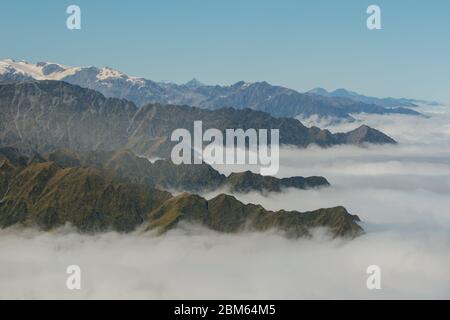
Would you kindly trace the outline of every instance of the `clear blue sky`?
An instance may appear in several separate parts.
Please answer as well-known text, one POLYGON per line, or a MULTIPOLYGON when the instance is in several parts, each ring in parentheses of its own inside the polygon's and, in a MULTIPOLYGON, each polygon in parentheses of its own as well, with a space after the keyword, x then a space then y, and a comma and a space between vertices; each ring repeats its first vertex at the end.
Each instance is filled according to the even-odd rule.
POLYGON ((228 84, 240 81, 266 81, 304 91, 319 86, 329 89, 344 87, 367 94, 379 96, 400 96, 431 99, 450 102, 450 0, 347 0, 343 1, 329 0, 147 0, 108 1, 92 0, 55 1, 2 0, 0 8, 0 58, 24 59, 32 62, 51 61, 74 65, 110 66, 132 75, 158 80, 169 80, 180 83, 195 77, 208 84, 228 84), (82 10, 82 31, 70 31, 66 29, 66 7, 71 4, 78 4, 82 10), (366 27, 366 10, 369 4, 378 4, 382 10, 382 31, 369 31, 366 27))

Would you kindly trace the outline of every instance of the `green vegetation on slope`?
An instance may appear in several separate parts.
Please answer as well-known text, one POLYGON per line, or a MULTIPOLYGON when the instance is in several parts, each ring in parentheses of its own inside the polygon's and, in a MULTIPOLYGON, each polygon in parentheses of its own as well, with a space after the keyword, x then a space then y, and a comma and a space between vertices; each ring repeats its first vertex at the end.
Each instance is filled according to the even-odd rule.
MULTIPOLYGON (((280 211, 276 212, 265 210, 262 206, 242 203, 232 196, 222 194, 208 201, 200 196, 184 193, 176 197, 168 193, 143 184, 133 183, 110 170, 81 166, 64 167, 54 162, 36 156, 37 161, 29 161, 25 164, 24 158, 17 158, 0 148, 0 184, 2 192, 0 203, 0 227, 5 228, 16 224, 50 230, 70 223, 83 232, 95 232, 111 230, 122 232, 130 232, 143 225, 162 234, 176 227, 181 222, 197 223, 219 232, 233 233, 246 230, 255 231, 263 231, 271 229, 279 229, 291 237, 309 236, 311 228, 323 227, 328 228, 333 235, 353 237, 364 232, 357 223, 358 217, 350 214, 342 207, 325 209, 304 213, 293 211, 280 211)), ((76 164, 72 159, 66 158, 72 165, 76 164)))

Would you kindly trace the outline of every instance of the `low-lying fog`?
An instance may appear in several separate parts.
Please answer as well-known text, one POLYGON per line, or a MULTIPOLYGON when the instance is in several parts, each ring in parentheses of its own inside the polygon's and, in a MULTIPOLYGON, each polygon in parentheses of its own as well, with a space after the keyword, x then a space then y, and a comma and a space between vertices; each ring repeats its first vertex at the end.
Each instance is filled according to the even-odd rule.
MULTIPOLYGON (((364 123, 382 130, 401 143, 396 146, 371 146, 364 148, 346 146, 324 149, 313 147, 304 150, 282 148, 280 177, 299 175, 322 175, 330 181, 332 188, 304 191, 291 189, 279 194, 262 195, 255 193, 234 195, 242 201, 262 204, 269 209, 293 209, 303 211, 343 204, 351 213, 359 215, 367 234, 353 240, 330 239, 318 231, 314 239, 288 240, 274 232, 262 234, 222 235, 193 226, 186 226, 159 238, 137 232, 131 236, 112 233, 95 236, 80 235, 68 228, 51 233, 12 229, 0 231, 0 298, 147 298, 204 299, 221 298, 228 299, 367 298, 450 298, 450 109, 442 107, 428 107, 419 109, 430 117, 357 115, 364 123), (82 289, 76 292, 66 289, 66 266, 80 265, 82 273, 82 289), (366 286, 366 267, 377 264, 381 269, 381 289, 369 291, 366 286)), ((360 122, 329 127, 333 131, 345 131, 360 126, 360 122)), ((237 168, 219 168, 225 173, 237 168)), ((211 198, 218 192, 203 195, 211 198)))

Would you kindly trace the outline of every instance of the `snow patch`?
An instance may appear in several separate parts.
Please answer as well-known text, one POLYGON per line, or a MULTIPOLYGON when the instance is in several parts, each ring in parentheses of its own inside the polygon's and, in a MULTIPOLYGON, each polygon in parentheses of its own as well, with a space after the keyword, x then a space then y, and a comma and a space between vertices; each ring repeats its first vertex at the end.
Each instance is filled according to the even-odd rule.
POLYGON ((12 59, 5 59, 0 61, 0 74, 8 73, 21 75, 31 77, 37 80, 60 80, 67 76, 74 74, 80 70, 80 68, 76 68, 63 65, 55 63, 44 62, 40 62, 36 64, 29 63, 25 61, 16 61, 12 59), (56 71, 45 75, 43 70, 50 65, 57 66, 56 71))

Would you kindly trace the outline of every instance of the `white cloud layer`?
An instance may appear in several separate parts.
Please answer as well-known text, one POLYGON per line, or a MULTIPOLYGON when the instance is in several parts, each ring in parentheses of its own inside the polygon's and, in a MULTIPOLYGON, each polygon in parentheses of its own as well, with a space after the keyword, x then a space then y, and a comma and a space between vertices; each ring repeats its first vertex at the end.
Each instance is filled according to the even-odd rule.
MULTIPOLYGON (((323 175, 331 182, 332 188, 305 191, 291 189, 281 194, 271 194, 266 197, 256 193, 234 195, 244 202, 259 203, 270 209, 312 210, 321 207, 343 205, 351 212, 360 216, 367 234, 354 240, 330 240, 318 231, 314 239, 288 240, 276 233, 223 235, 193 226, 187 226, 161 237, 136 232, 130 236, 113 233, 94 236, 80 235, 68 229, 50 233, 12 229, 0 231, 0 298, 151 298, 200 299, 223 298, 227 299, 368 298, 450 298, 450 111, 442 106, 420 110, 426 112, 429 118, 402 116, 358 116, 362 121, 389 134, 402 144, 395 146, 372 146, 365 148, 346 146, 324 149, 313 147, 303 150, 284 148, 281 153, 281 166, 279 176, 305 175, 323 175), (74 292, 66 289, 66 267, 72 264, 80 265, 82 272, 82 290, 74 292), (374 264, 381 267, 381 290, 370 291, 366 287, 366 267, 374 264)), ((348 130, 362 123, 336 125, 329 129, 336 131, 348 130)), ((211 198, 215 193, 204 195, 211 198)))

